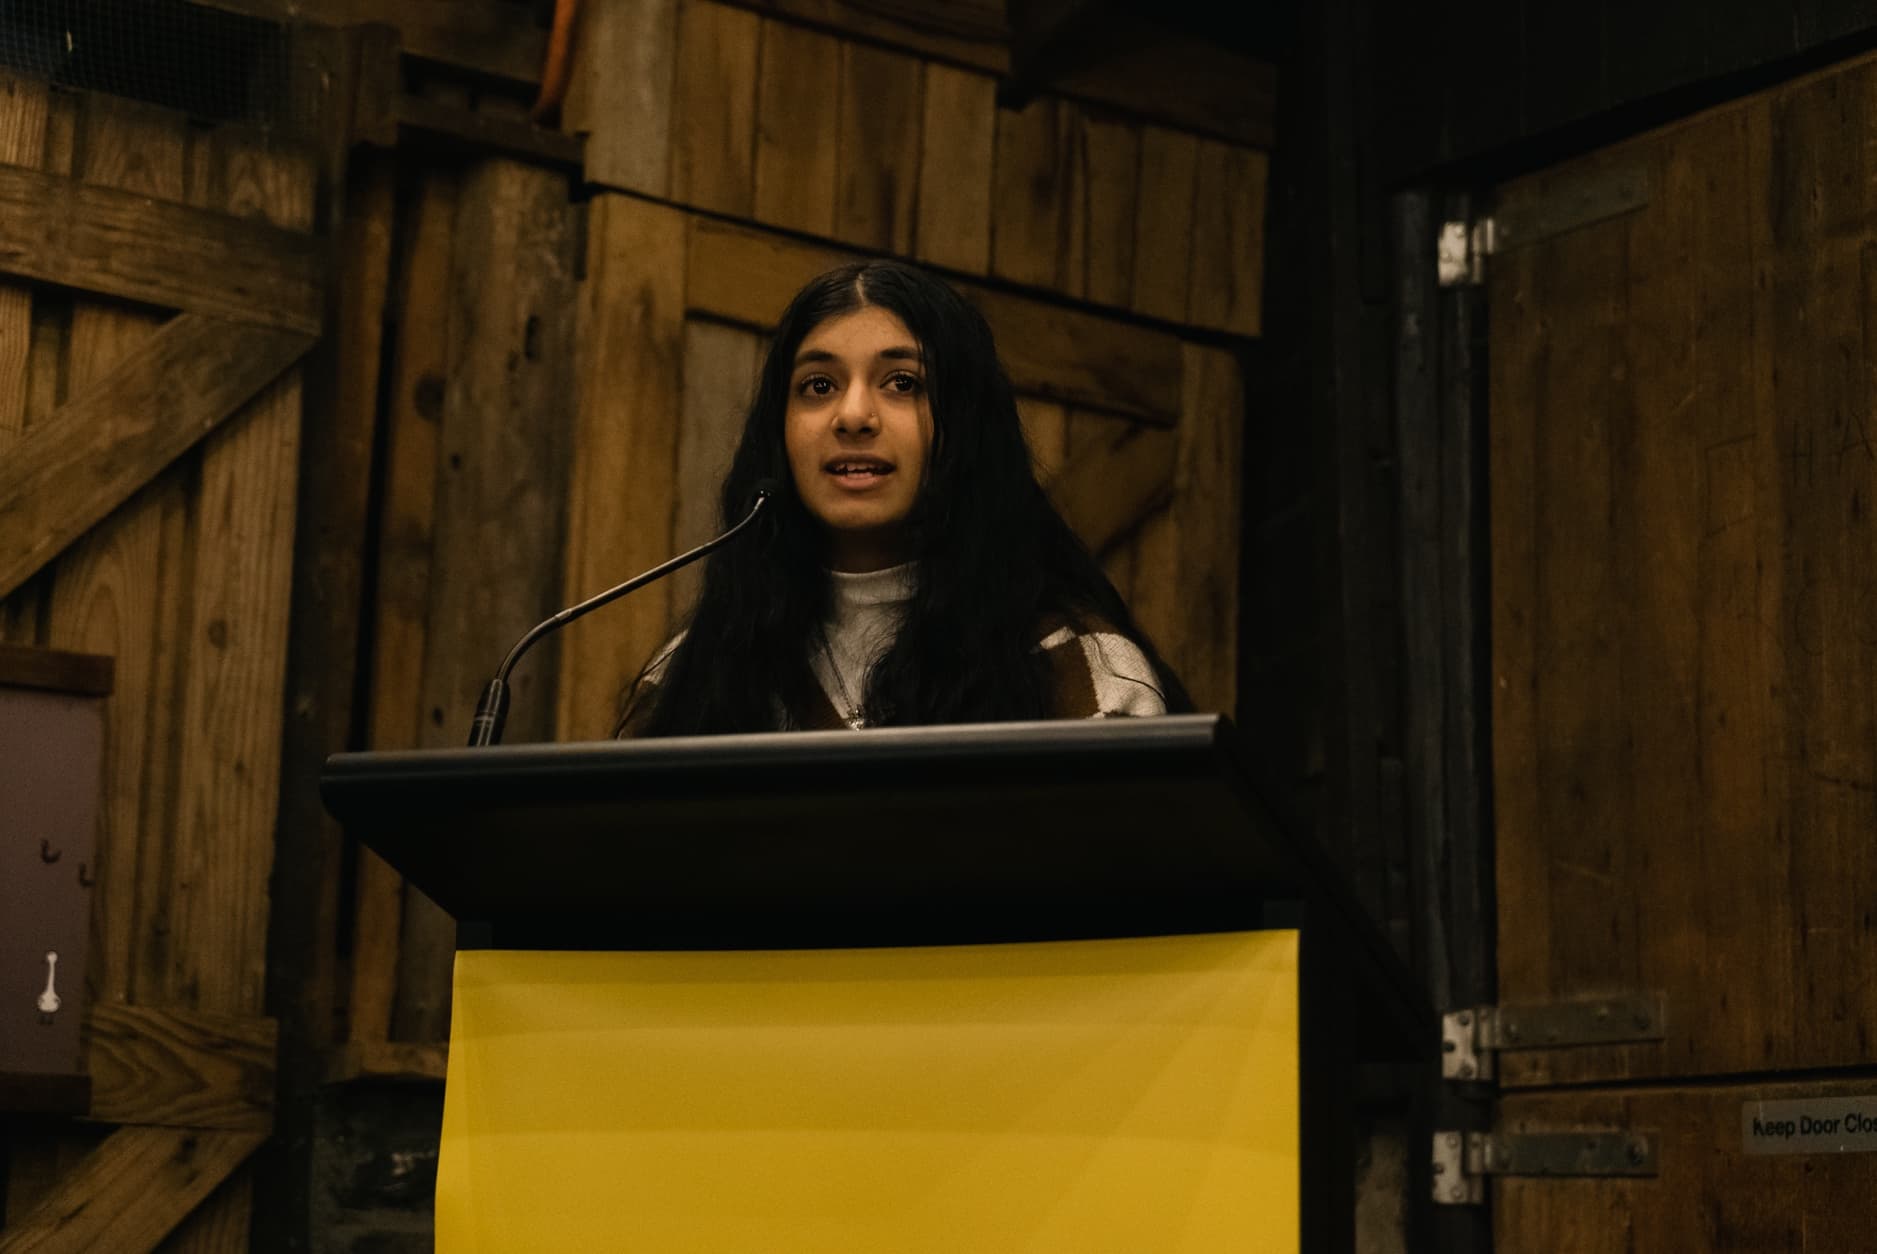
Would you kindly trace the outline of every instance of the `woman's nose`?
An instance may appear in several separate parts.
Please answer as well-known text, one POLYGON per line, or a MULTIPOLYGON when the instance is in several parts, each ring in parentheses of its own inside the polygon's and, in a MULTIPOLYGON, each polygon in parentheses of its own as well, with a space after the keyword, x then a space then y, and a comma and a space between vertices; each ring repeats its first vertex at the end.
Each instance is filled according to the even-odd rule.
POLYGON ((878 427, 878 420, 871 406, 859 392, 850 392, 842 401, 836 412, 836 430, 844 434, 858 434, 876 431, 878 427))

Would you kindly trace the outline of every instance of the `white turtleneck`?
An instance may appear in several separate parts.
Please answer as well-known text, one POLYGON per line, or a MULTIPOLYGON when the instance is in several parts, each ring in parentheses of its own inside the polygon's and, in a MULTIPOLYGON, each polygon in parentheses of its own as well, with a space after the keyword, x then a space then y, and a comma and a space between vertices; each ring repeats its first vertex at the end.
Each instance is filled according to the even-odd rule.
POLYGON ((915 567, 909 563, 870 572, 829 572, 832 586, 831 609, 825 628, 827 649, 815 651, 810 668, 842 720, 852 727, 862 726, 860 711, 867 674, 892 643, 901 625, 905 605, 915 591, 915 567))

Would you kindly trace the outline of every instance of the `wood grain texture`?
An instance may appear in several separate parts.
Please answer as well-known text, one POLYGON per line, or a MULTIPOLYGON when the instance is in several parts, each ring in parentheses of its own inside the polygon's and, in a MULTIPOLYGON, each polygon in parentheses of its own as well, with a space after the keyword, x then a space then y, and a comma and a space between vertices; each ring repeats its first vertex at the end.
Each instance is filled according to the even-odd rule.
MULTIPOLYGON (((580 353, 577 365, 574 446, 581 452, 569 483, 565 584, 574 595, 590 595, 673 555, 679 471, 679 424, 685 401, 685 287, 691 238, 683 212, 649 202, 612 196, 597 198, 590 209, 586 279, 580 295, 580 353)), ((672 617, 671 588, 660 583, 563 633, 557 739, 580 740, 610 737, 617 724, 623 691, 664 640, 672 617)))
POLYGON ((833 37, 785 22, 766 20, 761 24, 761 49, 757 93, 753 215, 759 220, 792 230, 826 237, 835 233, 839 143, 834 141, 843 122, 841 81, 826 81, 828 69, 841 63, 843 45, 833 37))
POLYGON ((913 250, 913 225, 920 165, 920 139, 923 121, 921 64, 917 59, 850 41, 842 46, 835 233, 843 242, 878 251, 909 256, 913 250))
MULTIPOLYGON (((379 503, 379 544, 373 612, 368 744, 375 749, 414 748, 422 742, 429 715, 423 704, 423 662, 427 640, 441 413, 449 352, 451 304, 433 295, 448 290, 457 197, 456 175, 432 169, 421 176, 407 214, 394 298, 398 314, 390 361, 385 414, 384 490, 379 503)), ((347 1037, 352 1041, 385 1041, 391 1030, 404 893, 402 879, 373 851, 359 848, 347 1037)))
POLYGON ((1141 158, 1140 128, 1127 121, 1091 115, 1085 117, 1081 128, 1082 198, 1076 210, 1084 223, 1081 234, 1084 244, 1080 290, 1089 301, 1124 308, 1131 304, 1141 158))
MULTIPOLYGON (((32 289, 24 283, 0 282, 0 453, 5 453, 25 434, 27 415, 28 373, 32 335, 32 289)), ((43 83, 10 76, 0 77, 0 164, 36 170, 43 160, 47 120, 47 89, 43 83)))
MULTIPOLYGON (((117 685, 106 709, 107 736, 88 980, 95 1001, 128 1000, 159 959, 166 930, 163 910, 144 908, 166 883, 168 805, 175 664, 169 643, 177 629, 190 556, 179 525, 187 508, 186 467, 178 467, 152 484, 83 535, 58 559, 46 607, 47 641, 52 645, 114 656, 117 685)), ((108 97, 84 96, 71 118, 72 175, 91 184, 180 203, 185 191, 185 131, 179 119, 108 97)), ((160 315, 81 298, 72 305, 62 367, 67 395, 83 395, 141 349, 162 324, 160 315)), ((131 398, 140 407, 150 399, 147 389, 131 398)))
POLYGON ((341 1084, 362 1081, 392 1081, 441 1085, 446 1077, 448 1052, 447 1044, 420 1044, 384 1041, 353 1041, 335 1050, 327 1061, 325 1075, 326 1083, 341 1084))
MULTIPOLYGON (((1017 391, 1171 424, 1180 412, 1180 345, 1177 338, 1047 301, 959 282, 958 287, 978 305, 997 335, 1000 354, 1017 391)), ((794 293, 810 279, 850 258, 848 254, 739 225, 699 218, 692 221, 685 299, 690 310, 762 330, 770 328, 794 293)))
POLYGON ((1142 128, 1138 203, 1133 254, 1132 307, 1137 312, 1170 321, 1185 322, 1193 260, 1192 240, 1197 182, 1199 141, 1191 135, 1151 126, 1142 128))
POLYGON ((992 199, 991 274, 1017 283, 1079 295, 1081 243, 1075 232, 1080 224, 1071 209, 1079 197, 1076 181, 1080 174, 1075 156, 1077 110, 1067 103, 1047 98, 1031 102, 1021 110, 997 109, 992 199))
MULTIPOLYGON (((284 375, 203 444, 196 500, 196 553, 176 731, 179 764, 167 992, 174 1002, 229 1014, 259 1014, 264 1002, 268 896, 278 792, 300 442, 301 382, 297 369, 284 375)), ((311 226, 315 171, 311 160, 224 135, 217 135, 214 154, 219 180, 209 194, 229 214, 299 231, 311 226)))
POLYGON ((1047 488, 1054 482, 1067 463, 1069 438, 1069 412, 1065 405, 1042 398, 1019 396, 1018 401, 1019 414, 1038 480, 1047 488))
POLYGON ((1868 1082, 1820 1082, 1521 1093, 1505 1097, 1500 1121, 1508 1130, 1645 1129, 1658 1139, 1658 1176, 1634 1179, 1505 1179, 1492 1186, 1494 1249, 1508 1253, 1602 1254, 1606 1251, 1696 1249, 1792 1252, 1796 1254, 1854 1254, 1870 1247, 1857 1222, 1877 1181, 1877 1157, 1859 1153, 1753 1157, 1742 1153, 1742 1108, 1749 1102, 1868 1096, 1868 1082))
POLYGON ((1059 513, 1093 553, 1102 554, 1141 524, 1152 511, 1168 502, 1173 494, 1179 440, 1173 429, 1134 426, 1113 442, 1079 449, 1051 487, 1050 495, 1059 513))
POLYGON ((996 133, 995 79, 935 62, 924 65, 923 116, 915 232, 917 257, 924 262, 967 273, 989 273, 991 250, 991 195, 996 133))
POLYGON ((190 1009, 138 1007, 106 1002, 91 1007, 86 1019, 86 1068, 94 1083, 89 1119, 114 1124, 268 1132, 272 1126, 278 1029, 273 1019, 214 1014, 190 1009))
POLYGON ((96 184, 0 165, 0 271, 130 300, 315 334, 321 330, 322 258, 316 239, 303 230, 290 230, 96 184))
MULTIPOLYGON (((673 552, 682 551, 708 540, 722 530, 719 489, 741 435, 756 391, 763 347, 760 336, 741 328, 695 320, 684 327, 683 394, 679 432, 673 552)), ((700 587, 704 563, 695 564, 671 577, 671 626, 674 630, 688 612, 700 587)), ((620 571, 618 579, 632 572, 620 571)))
POLYGON ((588 181, 607 187, 663 197, 669 191, 678 0, 617 0, 613 3, 587 5, 580 17, 575 49, 576 66, 561 124, 570 133, 585 134, 584 175, 588 181))
POLYGON ((12 590, 129 498, 305 354, 313 338, 296 332, 237 324, 204 315, 185 314, 152 336, 111 373, 77 394, 22 441, 0 471, 0 595, 12 590))
POLYGON ((1868 834, 1877 824, 1877 666, 1873 666, 1873 530, 1868 504, 1877 490, 1877 446, 1868 427, 1871 344, 1865 324, 1877 253, 1865 152, 1851 141, 1877 112, 1877 69, 1865 61, 1751 98, 1628 144, 1658 172, 1658 193, 1642 211, 1514 250, 1493 276, 1493 449, 1494 719, 1502 996, 1511 1001, 1658 989, 1669 998, 1668 1038, 1659 1044, 1510 1055, 1502 1080, 1519 1086, 1862 1065, 1877 1024, 1860 990, 1871 980, 1866 902, 1877 886, 1868 834))
POLYGON ((262 1143, 264 1134, 238 1131, 205 1131, 133 1127, 119 1130, 61 1180, 53 1192, 0 1233, 0 1252, 7 1254, 56 1254, 106 1250, 131 1254, 151 1251, 262 1143))
POLYGON ((1194 325, 1246 336, 1258 335, 1261 327, 1265 201, 1268 161, 1265 153, 1204 140, 1198 148, 1192 241, 1191 284, 1187 317, 1194 325))
MULTIPOLYGON (((423 708, 432 714, 423 742, 428 746, 460 745, 482 687, 515 640, 561 605, 563 583, 552 558, 563 547, 574 343, 574 217, 563 178, 504 159, 470 166, 460 188, 448 298, 452 330, 444 386, 432 569, 423 672, 423 708)), ((405 903, 393 1036, 410 1040, 439 1040, 447 1035, 454 924, 413 890, 405 903)), ((554 724, 555 641, 535 650, 511 677, 510 742, 546 739, 554 724)))
POLYGON ((755 14, 705 0, 683 0, 679 12, 673 108, 670 197, 681 204, 745 218, 753 211, 756 92, 761 21, 755 14))

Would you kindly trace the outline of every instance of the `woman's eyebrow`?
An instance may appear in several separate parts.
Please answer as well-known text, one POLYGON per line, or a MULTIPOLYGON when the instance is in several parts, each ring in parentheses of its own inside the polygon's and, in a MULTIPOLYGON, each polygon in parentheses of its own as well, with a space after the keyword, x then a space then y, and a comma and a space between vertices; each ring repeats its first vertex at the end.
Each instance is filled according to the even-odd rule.
MULTIPOLYGON (((883 360, 905 360, 917 362, 921 359, 919 350, 912 346, 894 346, 883 349, 877 354, 877 358, 883 360)), ((824 349, 804 349, 798 353, 795 359, 795 366, 799 367, 806 364, 828 362, 837 360, 836 354, 824 349)))

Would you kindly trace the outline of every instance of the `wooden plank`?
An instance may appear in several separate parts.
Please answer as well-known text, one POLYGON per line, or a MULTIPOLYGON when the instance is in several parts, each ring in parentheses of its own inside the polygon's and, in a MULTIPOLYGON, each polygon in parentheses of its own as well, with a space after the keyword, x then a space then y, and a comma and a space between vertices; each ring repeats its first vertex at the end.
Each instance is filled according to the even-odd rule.
POLYGON ((484 101, 475 109, 407 92, 395 97, 391 105, 402 143, 418 138, 446 151, 482 156, 498 154, 515 156, 578 174, 584 165, 584 140, 536 125, 523 116, 508 116, 492 107, 495 101, 484 101))
POLYGON ((924 66, 923 111, 915 234, 917 257, 931 264, 973 274, 989 273, 991 242, 991 189, 996 133, 995 79, 930 61, 924 66))
MULTIPOLYGON (((721 530, 720 487, 741 436, 757 388, 763 347, 759 336, 741 328, 698 320, 687 322, 684 329, 683 398, 679 431, 673 551, 681 551, 707 541, 721 530)), ((686 616, 701 586, 702 562, 673 575, 670 597, 673 629, 686 616)), ((615 582, 637 572, 623 570, 616 573, 615 582)))
POLYGON ((362 1081, 392 1081, 442 1085, 447 1071, 447 1044, 418 1044, 386 1041, 370 1042, 349 1042, 334 1052, 328 1060, 324 1073, 327 1084, 341 1084, 362 1081))
MULTIPOLYGON (((1000 353, 1015 387, 1020 392, 1171 424, 1179 414, 1180 345, 1175 337, 1040 300, 960 282, 957 286, 977 304, 997 334, 1000 353)), ((846 254, 735 224, 699 218, 692 221, 685 299, 689 310, 763 330, 771 327, 795 292, 809 280, 848 259, 846 254)))
MULTIPOLYGON (((172 714, 174 665, 166 646, 179 615, 188 555, 172 526, 187 506, 180 468, 159 478, 87 532, 57 561, 46 609, 46 637, 51 644, 115 657, 115 690, 106 707, 107 732, 88 979, 96 1002, 129 999, 143 970, 160 961, 162 913, 144 911, 145 894, 164 887, 170 738, 157 721, 172 714)), ((181 119, 110 97, 90 95, 75 102, 66 145, 76 178, 144 196, 180 201, 185 191, 185 133, 181 119)), ((64 350, 65 399, 81 397, 106 381, 126 360, 145 350, 162 319, 113 304, 78 299, 71 307, 68 333, 48 340, 64 350)), ((152 384, 124 389, 128 414, 148 406, 156 390, 152 384)))
POLYGON ((89 1119, 114 1124, 269 1132, 273 1119, 277 1025, 271 1018, 215 1014, 181 1007, 153 1008, 106 1002, 93 1006, 86 1016, 86 1068, 93 1082, 89 1119))
POLYGON ((841 90, 804 90, 804 69, 840 65, 844 46, 830 36, 785 22, 766 20, 761 23, 761 49, 757 96, 753 213, 758 220, 793 230, 826 237, 836 233, 836 202, 839 143, 843 116, 841 90))
MULTIPOLYGON (((539 169, 501 159, 470 167, 460 188, 448 298, 452 331, 444 380, 433 562, 423 675, 423 708, 433 715, 422 742, 427 746, 460 745, 479 694, 515 639, 562 604, 562 582, 551 555, 562 550, 574 347, 575 220, 564 179, 539 169)), ((454 923, 414 890, 406 897, 393 1032, 400 1040, 438 1040, 447 1036, 454 923)), ((507 736, 510 742, 546 739, 553 724, 556 641, 549 640, 511 676, 513 699, 507 736)))
POLYGON ((311 337, 292 331, 241 325, 197 313, 176 317, 109 376, 82 391, 35 430, 0 468, 0 587, 0 594, 13 589, 130 497, 302 355, 312 343, 311 337))
POLYGON ((115 1132, 31 1211, 12 1223, 0 1234, 0 1254, 53 1254, 110 1249, 115 1254, 144 1254, 154 1248, 264 1141, 264 1134, 242 1131, 208 1131, 131 1127, 115 1132))
POLYGON ((34 688, 77 695, 106 696, 113 687, 113 659, 107 656, 0 643, 0 686, 34 688))
MULTIPOLYGON (((1165 645, 1199 709, 1233 710, 1236 702, 1241 473, 1246 415, 1244 389, 1237 361, 1226 351, 1189 345, 1183 348, 1182 392, 1183 406, 1178 427, 1179 454, 1173 503, 1167 515, 1180 536, 1177 572, 1178 611, 1155 628, 1155 639, 1165 645)), ((1147 547, 1142 546, 1138 560, 1151 570, 1147 547)))
POLYGON ((1048 488, 1062 472, 1068 460, 1069 430, 1069 413, 1066 406, 1048 399, 1018 396, 1018 405, 1020 418, 1039 482, 1048 488))
POLYGON ((920 63, 914 58, 851 42, 842 47, 835 235, 848 244, 899 255, 910 255, 913 249, 913 215, 917 197, 922 119, 922 79, 920 63))
POLYGON ((1001 0, 925 0, 887 5, 857 4, 847 0, 728 0, 734 4, 769 15, 780 15, 797 23, 884 47, 901 49, 929 60, 949 62, 998 76, 1009 71, 1009 30, 1001 0))
MULTIPOLYGON (((591 594, 668 558, 675 550, 676 489, 679 478, 679 424, 684 404, 686 278, 692 241, 684 214, 671 208, 616 195, 597 198, 590 209, 586 279, 581 295, 581 326, 574 441, 581 454, 569 485, 566 587, 575 596, 591 594)), ((673 615, 670 586, 655 584, 609 611, 605 621, 574 624, 563 635, 557 740, 580 740, 609 737, 616 727, 625 688, 664 640, 673 615)))
POLYGON ((1647 1179, 1507 1178, 1493 1185, 1494 1250, 1512 1254, 1540 1251, 1574 1254, 1621 1250, 1787 1250, 1813 1254, 1857 1254, 1870 1244, 1846 1218, 1863 1214, 1877 1179, 1877 1157, 1868 1153, 1749 1155, 1742 1152, 1742 1109, 1763 1102, 1868 1096, 1869 1081, 1827 1080, 1694 1087, 1666 1086, 1509 1094, 1503 1099, 1502 1120, 1507 1130, 1647 1130, 1657 1142, 1658 1175, 1647 1179))
MULTIPOLYGON (((188 614, 192 632, 179 645, 181 681, 175 732, 178 757, 177 803, 166 988, 172 1001, 224 1014, 257 1015, 264 1005, 268 893, 277 810, 301 428, 301 380, 297 370, 286 373, 203 444, 196 504, 195 563, 188 614)), ((198 190, 231 214, 301 231, 312 225, 315 171, 311 158, 223 134, 215 136, 211 151, 219 185, 198 190)))
POLYGON ((1050 495, 1060 514, 1093 553, 1104 553, 1172 497, 1179 440, 1173 430, 1139 426, 1132 428, 1113 444, 1079 449, 1051 488, 1050 495))
POLYGON ((580 16, 575 49, 576 69, 563 112, 563 130, 586 136, 585 179, 605 187, 664 197, 670 189, 673 104, 679 0, 619 0, 613 3, 589 5, 580 16))
POLYGON ((753 209, 756 88, 761 22, 754 14, 705 0, 683 0, 678 16, 678 40, 673 102, 670 197, 680 203, 739 217, 748 217, 753 209))
POLYGON ((990 273, 1014 282, 1079 296, 1081 274, 1071 259, 1082 255, 1074 230, 1080 224, 1069 208, 1077 200, 1074 117, 1073 106, 1045 98, 1018 110, 997 110, 990 273))
POLYGON ((321 330, 322 256, 318 239, 302 230, 290 230, 106 186, 0 165, 0 271, 120 298, 312 334, 321 330))
POLYGON ((1140 128, 1132 123, 1091 115, 1084 117, 1081 130, 1082 198, 1076 209, 1085 223, 1079 233, 1085 245, 1079 289, 1088 300, 1117 307, 1129 307, 1132 294, 1140 169, 1140 128))
POLYGON ((1170 321, 1185 322, 1193 254, 1191 244, 1195 217, 1199 142, 1194 136, 1150 126, 1142 128, 1138 204, 1133 255, 1132 306, 1137 312, 1170 321))
MULTIPOLYGON (((0 453, 6 453, 26 432, 28 371, 32 334, 32 291, 27 284, 0 281, 0 453)), ((43 160, 47 118, 47 87, 41 82, 9 76, 0 79, 0 164, 36 170, 43 160)))
MULTIPOLYGON (((368 744, 375 749, 416 748, 424 739, 423 679, 439 453, 438 438, 450 344, 450 302, 434 298, 449 287, 457 193, 456 175, 433 169, 422 174, 408 216, 396 301, 399 313, 387 387, 384 490, 380 499, 379 546, 374 599, 368 744)), ((352 1042, 388 1040, 391 1028, 404 891, 401 877, 373 852, 360 847, 347 1035, 352 1042)))
POLYGON ((1265 199, 1268 160, 1264 153, 1203 140, 1198 151, 1188 319, 1195 325, 1251 337, 1259 334, 1261 327, 1265 199))

